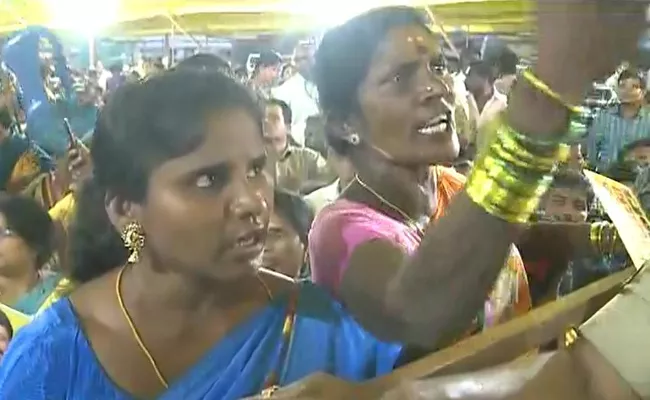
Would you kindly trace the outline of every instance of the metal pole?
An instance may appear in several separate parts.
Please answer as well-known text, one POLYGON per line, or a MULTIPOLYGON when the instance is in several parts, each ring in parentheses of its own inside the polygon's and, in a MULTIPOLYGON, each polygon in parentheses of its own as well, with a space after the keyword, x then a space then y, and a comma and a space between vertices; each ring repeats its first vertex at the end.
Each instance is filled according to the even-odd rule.
POLYGON ((460 60, 460 54, 459 52, 451 41, 446 32, 443 26, 438 22, 429 6, 424 6, 424 9, 428 16, 434 26, 438 27, 445 42, 450 48, 457 58, 458 57, 460 60))

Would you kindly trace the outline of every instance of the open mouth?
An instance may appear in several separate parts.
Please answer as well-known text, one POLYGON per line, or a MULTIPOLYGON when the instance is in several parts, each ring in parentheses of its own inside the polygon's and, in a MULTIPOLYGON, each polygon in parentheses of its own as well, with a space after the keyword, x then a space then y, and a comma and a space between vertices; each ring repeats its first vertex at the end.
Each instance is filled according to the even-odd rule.
POLYGON ((265 241, 265 237, 264 230, 253 230, 238 237, 232 246, 231 251, 235 258, 243 260, 244 259, 253 259, 261 256, 264 249, 265 241))
POLYGON ((241 236, 236 240, 235 245, 236 248, 240 248, 255 247, 262 243, 263 239, 263 230, 255 230, 241 236))
POLYGON ((417 132, 422 135, 430 136, 448 131, 450 127, 451 115, 448 113, 443 113, 433 118, 427 122, 422 126, 418 128, 417 132))

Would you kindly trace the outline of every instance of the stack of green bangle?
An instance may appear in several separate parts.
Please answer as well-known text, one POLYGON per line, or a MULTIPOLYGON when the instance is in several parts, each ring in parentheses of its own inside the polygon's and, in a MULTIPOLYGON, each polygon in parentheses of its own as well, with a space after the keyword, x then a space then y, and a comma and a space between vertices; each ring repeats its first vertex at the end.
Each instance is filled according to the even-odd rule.
POLYGON ((471 200, 491 214, 512 223, 527 223, 538 207, 541 198, 553 182, 553 173, 560 162, 566 161, 569 155, 569 146, 558 142, 543 142, 528 137, 517 132, 504 122, 496 125, 489 146, 480 154, 467 183, 466 191, 471 200))

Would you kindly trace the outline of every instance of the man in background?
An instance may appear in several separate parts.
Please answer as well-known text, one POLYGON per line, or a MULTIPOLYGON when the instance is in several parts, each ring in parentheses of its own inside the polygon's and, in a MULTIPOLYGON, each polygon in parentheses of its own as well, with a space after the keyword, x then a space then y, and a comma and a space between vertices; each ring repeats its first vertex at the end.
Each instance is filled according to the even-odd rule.
POLYGON ((267 50, 260 53, 260 55, 256 62, 252 76, 249 82, 251 86, 262 99, 267 99, 271 98, 271 90, 278 80, 281 71, 282 63, 282 57, 274 51, 267 50))
POLYGON ((618 86, 617 90, 620 104, 600 111, 595 117, 587 137, 587 153, 590 166, 598 171, 606 171, 618 162, 622 150, 630 143, 650 137, 650 114, 645 106, 645 81, 643 75, 636 70, 628 69, 621 72, 618 77, 618 86))
POLYGON ((316 151, 306 147, 296 145, 291 143, 290 128, 292 124, 292 110, 283 100, 271 99, 266 102, 264 126, 264 138, 272 158, 276 160, 275 178, 277 187, 294 193, 305 194, 309 193, 332 182, 335 176, 329 167, 326 160, 316 151))
POLYGON ((488 64, 479 60, 471 65, 465 82, 468 90, 471 94, 478 113, 476 128, 477 135, 473 143, 477 151, 484 147, 488 138, 485 137, 485 128, 488 122, 492 120, 507 108, 507 96, 499 92, 495 87, 495 73, 493 68, 488 64))
POLYGON ((303 147, 305 140, 305 130, 307 118, 311 116, 319 114, 319 108, 317 103, 318 97, 317 89, 311 79, 311 71, 314 60, 314 56, 316 49, 316 44, 313 42, 300 42, 294 51, 293 58, 293 65, 295 65, 298 72, 288 79, 280 86, 274 89, 272 92, 274 98, 282 100, 290 107, 293 113, 293 120, 291 128, 291 134, 296 143, 303 147))

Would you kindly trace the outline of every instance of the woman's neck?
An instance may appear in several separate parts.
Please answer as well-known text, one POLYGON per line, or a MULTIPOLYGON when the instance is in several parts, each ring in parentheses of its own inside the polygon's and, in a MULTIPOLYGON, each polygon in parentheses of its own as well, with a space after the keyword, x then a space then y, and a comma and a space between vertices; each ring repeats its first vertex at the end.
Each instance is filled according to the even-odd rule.
POLYGON ((429 219, 436 209, 436 189, 432 178, 430 166, 422 166, 411 168, 393 165, 385 165, 379 168, 375 165, 373 168, 358 168, 358 178, 360 182, 356 182, 357 190, 350 191, 350 199, 360 201, 367 204, 371 207, 399 219, 404 219, 403 212, 414 222, 419 222, 429 219))
MULTIPOLYGON (((11 305, 22 298, 26 294, 36 287, 40 281, 40 276, 37 271, 18 277, 10 279, 3 279, 3 283, 0 287, 0 301, 6 304, 11 305)), ((35 269, 32 265, 27 267, 31 271, 35 269)))
POLYGON ((251 274, 236 281, 220 281, 198 276, 193 277, 173 271, 163 272, 156 268, 152 268, 148 263, 142 262, 126 269, 123 274, 120 289, 120 293, 127 308, 135 308, 139 315, 162 316, 163 324, 183 324, 189 327, 203 323, 207 317, 213 318, 217 314, 221 315, 225 320, 231 320, 241 313, 243 309, 259 308, 268 303, 270 296, 265 287, 258 278, 251 274))

